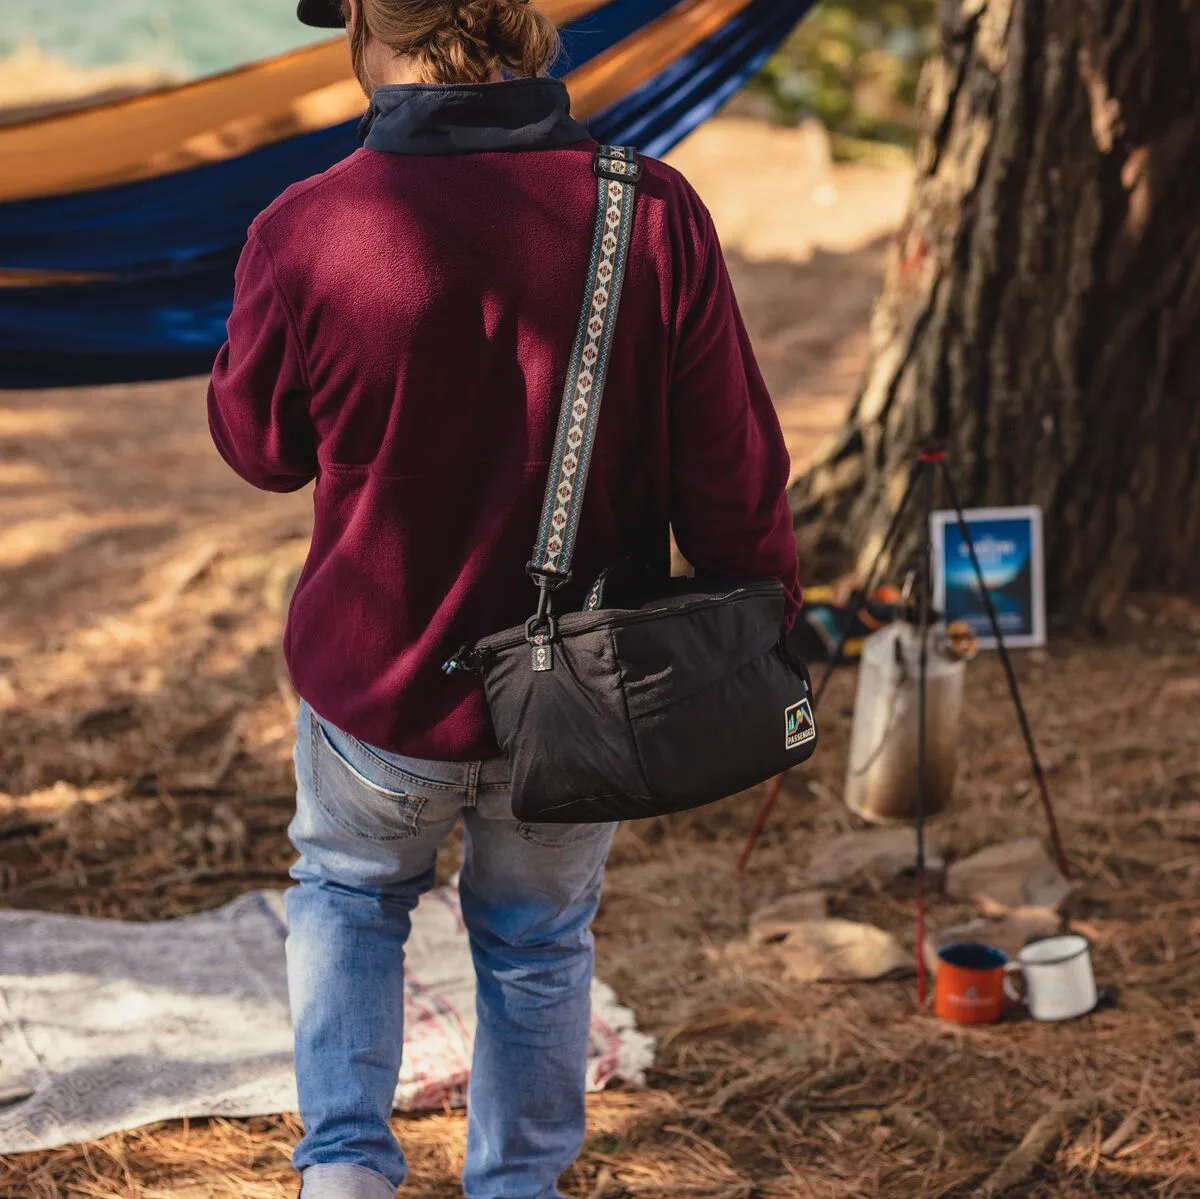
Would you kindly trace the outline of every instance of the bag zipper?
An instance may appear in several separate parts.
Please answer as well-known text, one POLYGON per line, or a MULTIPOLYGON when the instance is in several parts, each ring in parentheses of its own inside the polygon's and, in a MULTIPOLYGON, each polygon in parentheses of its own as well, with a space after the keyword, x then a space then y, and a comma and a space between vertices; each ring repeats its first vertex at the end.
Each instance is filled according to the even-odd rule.
MULTIPOLYGON (((686 614, 720 605, 737 598, 748 598, 769 593, 782 593, 779 582, 765 580, 743 585, 721 595, 705 597, 676 607, 645 610, 626 610, 630 614, 619 621, 624 626, 660 618, 686 614)), ((474 652, 483 658, 526 643, 525 634, 515 634, 501 641, 491 642, 486 640, 477 644, 474 652)), ((563 635, 565 637, 587 632, 611 622, 611 613, 600 612, 593 614, 588 614, 588 618, 572 625, 563 635)))

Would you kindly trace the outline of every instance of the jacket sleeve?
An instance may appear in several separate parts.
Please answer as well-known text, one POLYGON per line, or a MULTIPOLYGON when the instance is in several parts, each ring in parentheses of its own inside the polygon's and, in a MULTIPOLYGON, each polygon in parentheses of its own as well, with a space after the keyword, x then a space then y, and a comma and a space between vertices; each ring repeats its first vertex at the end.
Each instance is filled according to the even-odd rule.
POLYGON ((796 544, 787 492, 790 462, 779 421, 756 361, 737 303, 715 229, 704 207, 695 200, 696 215, 684 254, 687 265, 682 275, 678 341, 671 388, 672 521, 679 548, 697 571, 780 578, 787 594, 789 625, 801 606, 796 544))
POLYGON ((233 309, 227 325, 227 340, 215 362, 208 394, 209 427, 220 456, 244 479, 262 490, 281 492, 299 490, 317 474, 316 442, 309 412, 310 387, 290 308, 279 287, 269 251, 252 229, 237 268, 233 309))

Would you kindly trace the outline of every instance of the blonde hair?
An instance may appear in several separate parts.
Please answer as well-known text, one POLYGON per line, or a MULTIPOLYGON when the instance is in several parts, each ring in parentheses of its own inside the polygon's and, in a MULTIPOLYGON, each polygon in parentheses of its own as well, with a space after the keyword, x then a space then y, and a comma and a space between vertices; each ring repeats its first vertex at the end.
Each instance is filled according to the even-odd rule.
MULTIPOLYGON (((360 0, 361 19, 351 27, 350 45, 356 71, 362 79, 366 44, 371 35, 398 54, 412 58, 421 81, 432 84, 483 83, 502 70, 514 76, 531 77, 545 73, 560 53, 560 39, 553 21, 525 0, 360 0)), ((349 24, 349 0, 342 3, 349 24)))

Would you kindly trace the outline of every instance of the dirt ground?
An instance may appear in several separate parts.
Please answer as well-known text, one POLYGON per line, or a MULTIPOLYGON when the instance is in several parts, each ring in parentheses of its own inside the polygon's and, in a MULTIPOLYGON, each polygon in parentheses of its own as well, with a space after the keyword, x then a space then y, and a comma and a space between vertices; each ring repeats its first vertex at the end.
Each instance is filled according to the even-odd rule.
MULTIPOLYGON (((846 1197, 1200 1195, 1200 603, 1150 595, 1131 602, 1107 642, 1087 642, 1059 629, 1048 652, 1020 655, 1019 669, 1081 893, 1074 917, 1094 942, 1100 983, 1119 988, 1117 1006, 1066 1026, 1015 1023, 964 1031, 916 1009, 913 980, 822 986, 788 981, 772 949, 747 945, 746 914, 762 902, 802 887, 818 840, 855 825, 840 801, 854 675, 837 677, 824 706, 824 748, 793 781, 742 884, 733 867, 758 799, 747 794, 699 813, 621 829, 597 926, 600 970, 661 1044, 647 1088, 618 1088, 593 1100, 591 1136, 565 1190, 581 1199, 829 1199, 846 1197), (1038 1153, 1008 1161, 1014 1181, 989 1191, 987 1180, 1047 1117, 1055 1132, 1038 1153)), ((277 674, 281 587, 306 546, 308 498, 259 496, 238 483, 210 450, 203 413, 203 383, 0 396, 0 905, 153 920, 213 907, 250 888, 286 886, 290 729, 277 674)), ((907 185, 902 173, 826 166, 810 136, 720 122, 678 153, 716 212, 750 326, 799 465, 838 421, 861 367, 869 310, 907 185)), ((0 1195, 18 1199, 278 1199, 295 1193, 287 1158, 298 1124, 284 1118, 163 1124, 79 1146, 0 1161, 0 1195)), ((986 656, 970 667, 957 804, 934 834, 950 860, 1003 838, 1043 831, 997 662, 986 656)), ((412 1159, 414 1199, 455 1196, 465 1128, 459 1113, 396 1120, 412 1159)), ((872 922, 913 943, 911 880, 851 885, 832 895, 832 913, 872 922)), ((930 916, 937 927, 960 922, 971 910, 937 895, 930 916)))

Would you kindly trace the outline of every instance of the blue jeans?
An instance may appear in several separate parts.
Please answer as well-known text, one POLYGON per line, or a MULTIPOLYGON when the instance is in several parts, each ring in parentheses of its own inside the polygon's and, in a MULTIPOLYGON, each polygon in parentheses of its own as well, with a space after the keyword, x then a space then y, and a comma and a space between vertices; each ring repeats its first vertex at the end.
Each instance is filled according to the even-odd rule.
POLYGON ((556 1182, 577 1156, 583 1142, 593 945, 590 928, 599 900, 603 869, 615 826, 523 825, 511 813, 507 763, 420 762, 373 749, 319 719, 306 704, 299 714, 296 758, 299 797, 289 836, 300 855, 287 899, 289 930, 287 953, 300 1109, 306 1132, 293 1157, 303 1179, 302 1199, 392 1199, 406 1176, 406 1163, 388 1125, 403 1052, 404 949, 413 908, 434 883, 436 853, 461 815, 466 843, 459 891, 476 969, 478 1023, 471 1076, 464 1190, 469 1199, 562 1199, 556 1182))

